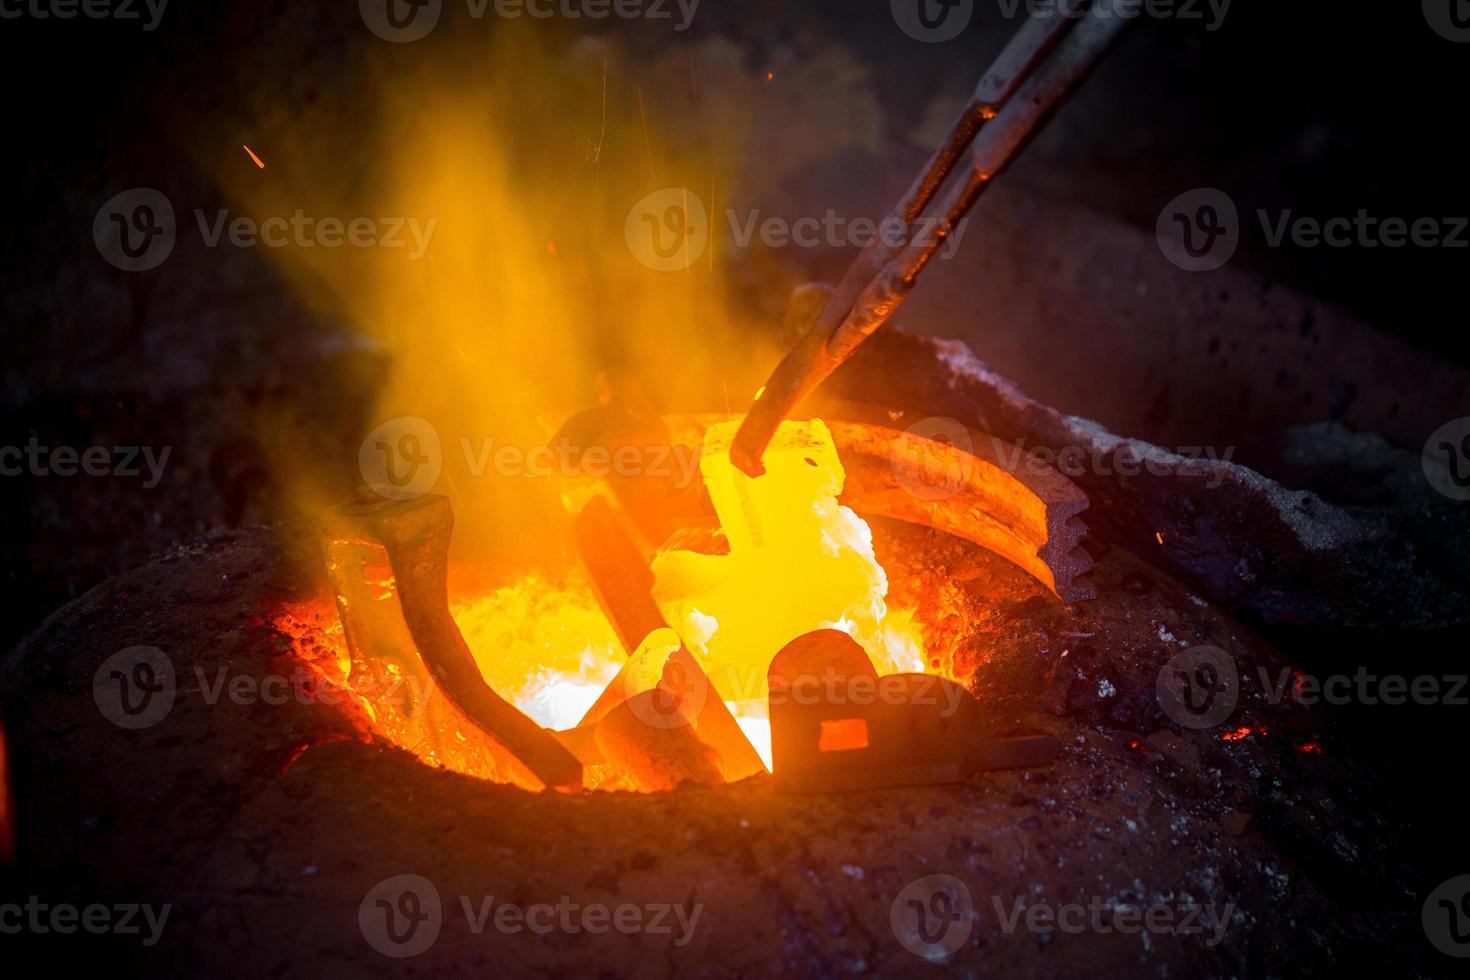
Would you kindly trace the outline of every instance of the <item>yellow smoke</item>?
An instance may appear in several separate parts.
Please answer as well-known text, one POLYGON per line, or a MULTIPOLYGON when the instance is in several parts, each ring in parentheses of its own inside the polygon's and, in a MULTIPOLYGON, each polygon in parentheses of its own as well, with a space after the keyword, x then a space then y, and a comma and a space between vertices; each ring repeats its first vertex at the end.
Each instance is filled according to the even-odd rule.
MULTIPOLYGON (((352 113, 327 103, 260 106, 250 144, 266 165, 260 170, 233 142, 233 154, 209 160, 233 215, 373 218, 384 231, 400 220, 401 247, 257 248, 309 308, 380 346, 392 368, 359 437, 383 420, 405 415, 426 419, 439 435, 443 473, 431 489, 451 496, 457 518, 456 553, 481 559, 532 548, 565 532, 554 481, 497 472, 496 450, 527 454, 573 412, 592 404, 595 374, 611 366, 633 373, 662 410, 742 410, 779 351, 757 341, 757 320, 771 316, 733 289, 717 234, 686 270, 656 271, 641 263, 625 239, 625 219, 634 203, 667 186, 688 187, 715 213, 726 178, 714 164, 740 136, 725 126, 685 124, 699 112, 686 57, 668 58, 658 105, 689 101, 682 114, 659 108, 633 76, 633 58, 610 43, 571 42, 512 24, 452 39, 397 46, 388 61, 379 49, 322 86, 336 97, 351 92, 352 113)), ((300 460, 287 469, 300 499, 317 492, 320 461, 300 460)), ((338 471, 355 465, 355 443, 339 462, 338 471)))

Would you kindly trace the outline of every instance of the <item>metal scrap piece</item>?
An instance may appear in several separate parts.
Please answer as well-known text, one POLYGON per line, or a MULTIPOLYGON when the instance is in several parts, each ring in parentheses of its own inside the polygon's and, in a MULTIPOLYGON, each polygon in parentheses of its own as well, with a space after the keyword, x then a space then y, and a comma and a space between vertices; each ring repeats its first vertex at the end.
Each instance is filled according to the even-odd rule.
POLYGON ((773 660, 768 673, 774 785, 780 793, 822 793, 901 786, 960 782, 981 771, 1044 765, 1054 760, 1060 746, 1050 735, 991 738, 986 732, 979 703, 956 683, 932 674, 895 674, 878 677, 858 643, 838 630, 811 632, 787 645, 773 660))
POLYGON ((338 606, 349 646, 364 652, 389 642, 401 650, 406 664, 420 660, 437 687, 469 721, 483 733, 502 760, 517 763, 542 784, 559 789, 581 789, 582 765, 553 735, 488 687, 448 607, 447 560, 454 515, 447 497, 426 495, 412 499, 352 501, 322 518, 324 549, 337 591, 338 606), (384 603, 367 588, 362 574, 374 550, 385 552, 396 588, 396 603, 384 603))
MULTIPOLYGON (((1008 559, 1069 603, 1094 598, 1097 592, 1086 576, 1094 564, 1081 544, 1088 530, 1079 517, 1088 507, 1088 498, 1069 479, 1023 449, 966 428, 951 420, 940 420, 947 442, 865 421, 849 421, 823 413, 847 476, 839 501, 865 516, 887 517, 928 526, 978 544, 1008 559)), ((697 445, 710 424, 723 420, 718 416, 665 416, 674 439, 697 445)), ((843 415, 873 414, 875 410, 845 403, 834 407, 843 415)))
MULTIPOLYGON (((734 781, 765 771, 765 765, 693 655, 685 648, 652 601, 653 575, 637 544, 603 497, 592 497, 576 521, 578 548, 604 610, 630 653, 630 659, 585 715, 576 731, 601 723, 616 706, 651 689, 660 689, 665 700, 676 700, 689 718, 690 734, 714 751, 717 766, 725 781, 734 781)), ((564 744, 573 745, 585 763, 591 759, 585 737, 564 737, 564 744)), ((595 736, 595 745, 603 747, 603 737, 595 736)), ((630 753, 635 742, 624 739, 630 753)))

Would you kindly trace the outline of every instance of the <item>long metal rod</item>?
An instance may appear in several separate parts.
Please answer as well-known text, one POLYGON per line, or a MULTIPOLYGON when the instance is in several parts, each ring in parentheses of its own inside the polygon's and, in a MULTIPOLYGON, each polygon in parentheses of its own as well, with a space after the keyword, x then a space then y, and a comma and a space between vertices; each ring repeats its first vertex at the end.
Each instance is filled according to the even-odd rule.
MULTIPOLYGON (((1021 29, 1013 36, 978 83, 975 90, 944 143, 929 160, 924 170, 894 207, 890 216, 901 219, 906 230, 916 222, 962 159, 965 152, 985 124, 995 118, 1009 98, 1075 22, 1076 12, 1089 0, 1073 0, 1068 9, 1074 15, 1028 19, 1021 29)), ((885 236, 876 236, 849 267, 818 323, 829 332, 836 328, 871 279, 904 247, 890 245, 885 236)))
POLYGON ((777 366, 741 424, 730 449, 733 464, 752 477, 765 472, 760 458, 779 424, 869 336, 887 322, 912 289, 920 273, 991 182, 1021 152, 1065 98, 1086 77, 1130 21, 1095 6, 1079 17, 1086 0, 1074 0, 1067 13, 1032 18, 1022 27, 980 81, 975 94, 945 142, 892 212, 911 229, 953 172, 967 147, 971 147, 970 165, 962 180, 950 187, 935 210, 942 216, 931 233, 896 249, 874 241, 854 261, 814 326, 777 366))

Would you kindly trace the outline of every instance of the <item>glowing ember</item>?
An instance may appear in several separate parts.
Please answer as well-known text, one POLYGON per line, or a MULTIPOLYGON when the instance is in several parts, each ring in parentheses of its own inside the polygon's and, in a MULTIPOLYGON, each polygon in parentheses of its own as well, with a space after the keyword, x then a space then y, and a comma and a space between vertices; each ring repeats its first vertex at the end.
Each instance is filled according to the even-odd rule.
MULTIPOLYGON (((488 683, 542 725, 559 731, 574 728, 628 659, 589 587, 581 583, 554 583, 543 575, 532 574, 514 584, 453 605, 454 616, 488 683)), ((770 726, 764 697, 740 700, 725 699, 740 726, 769 769, 771 763, 770 726)), ((899 650, 909 662, 922 662, 920 628, 909 610, 890 613, 880 630, 888 649, 899 650)), ((766 664, 759 669, 763 680, 766 664)))
MULTIPOLYGON (((559 731, 574 727, 628 659, 588 585, 581 580, 557 580, 533 571, 513 583, 479 596, 454 601, 452 612, 488 683, 542 725, 559 731)), ((345 690, 380 735, 407 748, 428 763, 486 778, 503 778, 465 748, 469 744, 457 718, 442 713, 443 707, 434 697, 424 699, 426 710, 410 719, 403 718, 398 704, 416 690, 412 679, 380 678, 369 672, 344 681, 348 653, 342 629, 328 603, 317 609, 293 606, 276 617, 274 626, 293 637, 296 655, 312 667, 329 690, 345 690)), ((771 763, 770 728, 765 699, 725 702, 769 769, 771 763)), ((890 648, 903 648, 920 658, 920 629, 910 610, 890 612, 883 626, 890 648)), ((389 664, 389 673, 401 668, 389 664)))
POLYGON ((559 731, 575 727, 627 659, 591 589, 582 583, 557 585, 540 574, 532 574, 513 585, 501 588, 483 596, 454 603, 452 613, 488 684, 543 726, 559 731))
MULTIPOLYGON (((737 423, 714 425, 706 435, 700 468, 729 545, 729 554, 713 555, 667 550, 655 559, 655 596, 666 619, 703 669, 768 768, 772 760, 765 676, 772 657, 792 639, 819 628, 844 629, 864 647, 880 674, 926 671, 921 628, 910 611, 887 611, 887 576, 875 556, 870 528, 854 511, 836 502, 846 476, 824 422, 784 423, 766 456, 767 473, 754 482, 730 465, 727 449, 737 423)), ((629 659, 586 579, 528 572, 521 578, 479 595, 454 599, 450 610, 488 685, 544 727, 561 732, 577 727, 629 659)), ((485 751, 453 706, 438 696, 417 658, 409 654, 361 664, 350 657, 340 623, 328 612, 295 609, 278 617, 275 625, 296 638, 296 651, 326 685, 345 689, 370 728, 428 762, 487 779, 521 782, 485 751)), ((372 599, 390 613, 398 587, 386 565, 363 568, 372 599)), ((392 649, 412 644, 392 614, 383 616, 379 640, 392 649)), ((839 732, 831 737, 856 745, 857 733, 839 732)))
POLYGON ((655 596, 669 620, 704 666, 725 700, 765 699, 767 667, 779 649, 798 636, 819 628, 834 628, 848 632, 866 649, 880 673, 924 670, 921 646, 910 621, 885 622, 888 580, 874 553, 870 527, 854 511, 837 503, 846 476, 827 427, 821 420, 783 423, 765 455, 766 474, 753 480, 730 463, 729 447, 739 422, 718 423, 707 431, 699 467, 729 546, 728 556, 668 550, 655 559, 655 596))
POLYGON ((786 643, 814 629, 833 628, 848 632, 865 648, 880 673, 926 671, 920 632, 910 613, 887 616, 887 576, 874 555, 871 529, 854 511, 837 503, 846 476, 829 431, 823 421, 783 422, 764 457, 766 473, 754 481, 732 465, 728 451, 739 421, 718 424, 707 430, 699 467, 729 546, 728 556, 668 550, 655 559, 655 597, 666 617, 701 663, 769 768, 771 764, 766 679, 770 661, 786 643))

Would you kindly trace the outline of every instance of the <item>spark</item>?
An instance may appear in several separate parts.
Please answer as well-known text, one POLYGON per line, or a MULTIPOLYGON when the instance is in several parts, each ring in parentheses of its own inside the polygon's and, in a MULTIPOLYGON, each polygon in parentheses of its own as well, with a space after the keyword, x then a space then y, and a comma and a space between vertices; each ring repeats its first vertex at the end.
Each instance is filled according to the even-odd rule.
POLYGON ((242 144, 243 148, 260 170, 261 169, 265 169, 265 164, 261 159, 248 145, 242 144))

